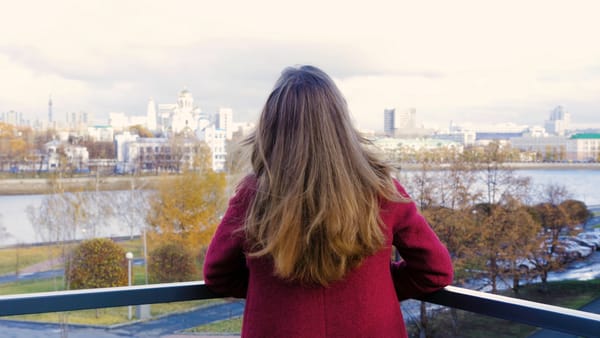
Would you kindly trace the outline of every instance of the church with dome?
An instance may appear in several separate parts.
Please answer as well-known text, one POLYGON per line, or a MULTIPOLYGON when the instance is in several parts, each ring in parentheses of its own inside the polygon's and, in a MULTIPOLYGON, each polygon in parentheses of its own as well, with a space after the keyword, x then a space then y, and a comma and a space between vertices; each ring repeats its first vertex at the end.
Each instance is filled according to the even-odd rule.
MULTIPOLYGON (((196 132, 200 125, 202 120, 209 121, 208 115, 202 113, 201 108, 194 104, 194 99, 190 91, 185 87, 179 94, 176 104, 159 104, 157 113, 152 99, 148 106, 148 120, 151 121, 155 115, 156 126, 154 131, 162 134, 168 137, 174 135, 185 133, 190 135, 196 132)), ((151 123, 148 123, 149 128, 151 123)))

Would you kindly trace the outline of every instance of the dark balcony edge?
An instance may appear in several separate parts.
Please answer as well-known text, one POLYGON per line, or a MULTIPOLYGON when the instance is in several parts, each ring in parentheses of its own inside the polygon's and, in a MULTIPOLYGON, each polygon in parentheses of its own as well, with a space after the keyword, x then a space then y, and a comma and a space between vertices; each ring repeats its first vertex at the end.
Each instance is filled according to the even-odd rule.
MULTIPOLYGON (((62 291, 0 296, 0 316, 4 316, 89 309, 135 305, 219 298, 220 296, 211 292, 202 281, 193 282, 158 284, 138 286, 62 291)), ((592 313, 486 293, 452 286, 448 286, 444 289, 426 296, 421 299, 428 302, 481 314, 581 336, 596 336, 600 330, 600 315, 592 313)))
POLYGON ((600 333, 600 315, 593 313, 540 303, 492 294, 452 286, 448 286, 442 290, 425 296, 421 300, 432 303, 517 322, 543 328, 581 336, 591 337, 596 336, 600 333))

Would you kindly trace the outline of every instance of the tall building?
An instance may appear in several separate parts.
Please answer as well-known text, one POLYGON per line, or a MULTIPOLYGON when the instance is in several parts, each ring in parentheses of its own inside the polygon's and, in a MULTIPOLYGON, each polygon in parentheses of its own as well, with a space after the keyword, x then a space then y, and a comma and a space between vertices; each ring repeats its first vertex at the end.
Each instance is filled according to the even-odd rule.
POLYGON ((565 110, 563 106, 557 106, 551 111, 550 115, 549 120, 545 121, 545 127, 546 131, 550 134, 559 135, 565 135, 565 131, 567 131, 570 127, 571 114, 565 110))
POLYGON ((410 108, 406 110, 396 112, 395 117, 395 129, 412 129, 416 128, 416 122, 415 118, 416 114, 416 108, 410 108))
POLYGON ((393 136, 395 133, 396 126, 395 121, 395 108, 387 108, 385 109, 384 110, 384 133, 389 136, 393 136))
POLYGON ((53 104, 51 95, 49 96, 48 107, 48 122, 51 127, 53 120, 53 111, 52 113, 53 104))
POLYGON ((147 115, 146 126, 148 130, 153 131, 153 132, 157 130, 157 117, 156 104, 153 99, 154 98, 150 98, 147 107, 147 115))
POLYGON ((10 124, 15 126, 19 126, 22 125, 22 113, 17 112, 12 110, 10 110, 4 114, 3 113, 4 117, 3 119, 5 123, 10 124))
POLYGON ((231 140, 233 133, 233 114, 232 109, 228 108, 220 108, 218 112, 217 119, 217 128, 225 131, 227 140, 231 140))

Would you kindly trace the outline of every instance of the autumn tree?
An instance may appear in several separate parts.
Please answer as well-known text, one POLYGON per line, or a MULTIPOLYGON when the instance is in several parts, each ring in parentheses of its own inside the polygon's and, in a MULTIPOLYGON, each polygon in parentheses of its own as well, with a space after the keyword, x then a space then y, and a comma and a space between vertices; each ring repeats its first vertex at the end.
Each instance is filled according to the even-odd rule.
MULTIPOLYGON (((477 193, 481 201, 472 211, 476 218, 479 238, 478 252, 485 259, 484 266, 488 273, 493 293, 497 291, 497 279, 502 278, 506 271, 514 273, 513 269, 506 269, 505 264, 515 262, 519 258, 511 245, 524 233, 530 234, 536 231, 535 223, 519 217, 529 217, 527 213, 521 211, 521 206, 529 199, 531 187, 529 178, 517 176, 507 163, 513 156, 510 149, 504 148, 499 142, 492 142, 484 148, 478 150, 473 153, 473 160, 477 162, 480 182, 483 189, 477 193)), ((518 281, 513 278, 513 283, 518 281)))
POLYGON ((512 223, 512 233, 507 236, 509 240, 504 248, 503 252, 506 264, 504 272, 512 278, 512 290, 517 293, 520 287, 519 283, 522 278, 534 278, 537 272, 535 268, 529 268, 534 265, 530 258, 534 252, 539 249, 539 235, 542 230, 541 223, 534 218, 527 207, 517 200, 508 200, 503 206, 506 212, 506 221, 512 223))
MULTIPOLYGON (((439 157, 432 151, 424 151, 416 154, 416 161, 418 165, 418 169, 405 176, 403 183, 419 209, 424 212, 437 206, 436 185, 436 179, 435 170, 439 164, 439 157)), ((427 310, 425 302, 420 302, 419 330, 423 333, 427 332, 429 329, 427 310)))
POLYGON ((568 253, 564 249, 559 240, 560 234, 568 228, 567 220, 567 216, 562 208, 551 203, 540 203, 532 209, 544 229, 539 235, 539 248, 531 253, 531 260, 535 265, 540 274, 543 289, 545 289, 549 272, 556 270, 563 266, 566 261, 568 253))
POLYGON ((96 238, 81 242, 72 252, 69 264, 67 278, 70 284, 70 289, 100 288, 105 287, 125 286, 128 282, 127 269, 127 261, 125 257, 125 250, 120 246, 110 239, 104 238, 96 238))
POLYGON ((130 188, 125 191, 113 192, 112 206, 112 210, 121 222, 121 227, 125 227, 132 239, 135 233, 141 233, 145 272, 146 283, 148 283, 148 257, 147 230, 146 218, 149 212, 150 207, 149 202, 149 198, 152 194, 146 185, 147 181, 141 179, 137 176, 133 175, 129 177, 130 188))
POLYGON ((154 195, 150 199, 150 210, 146 221, 150 225, 149 240, 155 243, 159 242, 164 243, 172 242, 179 243, 190 249, 198 250, 207 245, 212 237, 224 209, 225 199, 225 175, 221 173, 216 173, 211 170, 205 171, 184 171, 182 175, 172 176, 163 176, 154 195))
MULTIPOLYGON (((65 266, 69 266, 69 253, 70 243, 77 239, 95 237, 99 227, 106 226, 112 212, 109 205, 112 201, 108 192, 93 192, 81 190, 68 191, 65 187, 60 169, 48 181, 48 194, 44 195, 39 207, 28 206, 25 211, 37 235, 42 241, 58 243, 61 248, 61 258, 65 266)), ((69 271, 64 272, 68 275, 69 271)), ((67 290, 69 285, 67 282, 67 290)))
POLYGON ((572 224, 575 226, 585 223, 592 215, 587 206, 584 202, 572 199, 568 199, 561 202, 559 206, 565 213, 567 218, 567 222, 572 224))
POLYGON ((446 246, 451 256, 455 272, 455 280, 459 283, 469 277, 466 273, 467 268, 472 264, 472 259, 475 254, 476 242, 478 238, 474 219, 468 210, 462 210, 443 207, 432 207, 421 212, 440 239, 446 246))
POLYGON ((189 249, 174 242, 169 243, 164 243, 149 253, 149 268, 150 282, 155 283, 182 282, 198 279, 198 270, 194 261, 194 257, 189 249))
POLYGON ((508 197, 522 201, 527 200, 530 194, 531 187, 530 178, 526 177, 521 177, 515 174, 514 170, 507 165, 507 161, 511 158, 511 149, 503 148, 501 144, 497 142, 492 142, 484 148, 479 150, 474 159, 477 163, 481 182, 483 187, 482 198, 483 203, 493 204, 497 203, 502 199, 508 197))
POLYGON ((17 167, 20 165, 28 166, 32 160, 33 140, 33 131, 27 127, 17 127, 0 121, 0 170, 4 169, 7 164, 10 167, 17 167))
POLYGON ((156 136, 148 129, 144 126, 139 124, 136 125, 130 126, 129 129, 130 133, 139 135, 140 137, 145 138, 151 138, 156 136))
MULTIPOLYGON (((84 241, 74 248, 65 270, 68 274, 66 276, 66 282, 70 289, 84 289, 110 287, 124 286, 128 284, 128 267, 124 249, 113 241, 106 238, 97 238, 84 241)), ((96 317, 99 317, 99 309, 96 309, 96 317)))
POLYGON ((436 206, 438 199, 436 195, 436 175, 437 163, 435 154, 431 151, 424 151, 417 154, 417 162, 418 168, 408 173, 404 173, 403 177, 401 181, 420 210, 424 210, 430 207, 436 206))
POLYGON ((116 158, 116 151, 115 146, 113 142, 105 142, 86 140, 80 144, 85 147, 88 151, 90 159, 111 159, 116 158))
POLYGON ((465 210, 471 207, 474 203, 480 197, 475 188, 477 183, 477 166, 469 159, 469 153, 460 153, 453 149, 445 151, 445 156, 448 167, 444 170, 437 171, 440 177, 437 181, 438 185, 437 191, 440 205, 448 208, 455 209, 465 210))

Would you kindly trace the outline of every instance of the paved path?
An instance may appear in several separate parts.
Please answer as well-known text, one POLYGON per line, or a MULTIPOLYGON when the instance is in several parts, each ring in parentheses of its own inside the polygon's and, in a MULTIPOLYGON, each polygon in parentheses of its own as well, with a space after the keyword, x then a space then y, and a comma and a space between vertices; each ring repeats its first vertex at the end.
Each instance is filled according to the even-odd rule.
POLYGON ((176 314, 170 315, 157 319, 119 327, 118 329, 112 329, 108 332, 125 333, 131 337, 162 337, 168 334, 172 334, 183 330, 217 321, 242 316, 244 309, 244 301, 239 300, 229 302, 202 308, 197 310, 176 314))
MULTIPOLYGON (((212 322, 242 316, 245 302, 238 300, 229 302, 214 305, 183 313, 165 316, 161 318, 109 328, 87 326, 83 325, 69 325, 67 329, 69 338, 86 338, 90 337, 107 338, 135 337, 154 338, 172 338, 196 336, 207 338, 212 335, 194 334, 177 334, 186 329, 212 322)), ((62 337, 61 324, 55 324, 28 322, 9 320, 0 320, 0 336, 10 338, 54 338, 62 337)), ((239 335, 219 335, 219 337, 239 337, 239 335)))
MULTIPOLYGON (((529 336, 529 338, 576 338, 577 336, 555 331, 544 329, 540 329, 534 333, 529 336)), ((599 298, 584 306, 579 310, 600 314, 600 298, 599 298)), ((600 337, 600 330, 598 333, 598 337, 600 337)))

